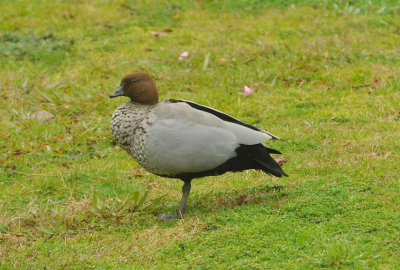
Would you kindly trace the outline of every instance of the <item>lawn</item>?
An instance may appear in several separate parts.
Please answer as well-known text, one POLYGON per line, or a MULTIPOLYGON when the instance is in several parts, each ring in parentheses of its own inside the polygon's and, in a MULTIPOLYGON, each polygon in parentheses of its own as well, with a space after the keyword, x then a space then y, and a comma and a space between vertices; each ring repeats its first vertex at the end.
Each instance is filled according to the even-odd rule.
POLYGON ((400 2, 396 0, 366 1, 313 0, 267 1, 189 0, 175 1, 93 0, 53 1, 1 0, 0 6, 0 268, 99 269, 305 269, 315 268, 400 269, 400 264, 400 47, 400 2), (216 108, 285 139, 267 143, 283 153, 280 157, 288 161, 283 167, 290 177, 274 178, 261 172, 251 171, 193 180, 187 216, 169 223, 158 220, 155 214, 174 210, 180 200, 182 183, 178 180, 162 178, 146 172, 126 153, 114 144, 109 127, 112 113, 126 98, 108 99, 123 76, 134 71, 146 71, 157 81, 161 99, 177 98, 189 100, 216 108), (245 85, 255 91, 248 97, 239 94, 245 85), (40 110, 45 112, 45 121, 37 118, 40 110), (186 50, 190 56, 179 60, 179 56, 186 50))

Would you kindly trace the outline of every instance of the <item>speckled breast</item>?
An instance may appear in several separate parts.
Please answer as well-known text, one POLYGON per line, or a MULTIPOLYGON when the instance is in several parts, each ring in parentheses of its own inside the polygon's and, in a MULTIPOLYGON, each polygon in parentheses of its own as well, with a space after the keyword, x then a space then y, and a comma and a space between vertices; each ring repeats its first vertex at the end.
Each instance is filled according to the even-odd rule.
POLYGON ((113 114, 111 122, 111 127, 112 135, 117 144, 121 146, 125 150, 135 159, 137 160, 140 165, 149 171, 153 172, 154 168, 146 161, 146 141, 151 125, 153 115, 152 112, 154 105, 144 105, 133 102, 129 102, 120 106, 113 114))

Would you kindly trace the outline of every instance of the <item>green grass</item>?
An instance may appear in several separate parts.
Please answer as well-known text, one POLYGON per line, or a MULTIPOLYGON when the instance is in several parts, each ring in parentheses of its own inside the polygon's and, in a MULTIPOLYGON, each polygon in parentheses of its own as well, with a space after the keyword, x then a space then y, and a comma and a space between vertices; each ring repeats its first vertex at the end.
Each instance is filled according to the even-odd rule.
POLYGON ((400 145, 400 39, 399 20, 400 2, 392 0, 372 1, 297 0, 285 1, 132 1, 0 1, 0 268, 105 269, 125 268, 188 269, 308 269, 313 268, 400 269, 400 145), (124 98, 110 100, 108 96, 124 75, 136 71, 147 71, 158 82, 161 99, 178 98, 190 100, 219 109, 283 138, 286 142, 272 142, 268 145, 281 151, 288 162, 283 166, 290 178, 278 179, 253 171, 194 180, 187 216, 168 224, 158 221, 154 213, 174 210, 180 199, 181 181, 157 177, 146 172, 112 141, 109 126, 111 114, 124 98), (27 119, 38 110, 50 111, 56 118, 44 122, 27 119), (247 98, 238 94, 246 84, 256 92, 247 98), (171 33, 157 38, 147 31, 173 29, 171 33), (184 51, 189 51, 190 57, 180 62, 178 57, 184 51), (248 196, 244 205, 237 202, 242 195, 248 196), (203 65, 209 53, 208 66, 203 65), (148 192, 144 202, 139 200, 148 192))

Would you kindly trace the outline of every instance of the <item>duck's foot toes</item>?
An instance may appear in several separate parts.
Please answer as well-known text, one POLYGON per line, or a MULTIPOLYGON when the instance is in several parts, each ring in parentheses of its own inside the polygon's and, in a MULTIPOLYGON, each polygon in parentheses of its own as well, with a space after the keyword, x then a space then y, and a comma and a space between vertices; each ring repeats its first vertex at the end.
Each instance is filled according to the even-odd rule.
POLYGON ((181 217, 176 213, 162 213, 158 214, 158 219, 168 222, 172 221, 174 218, 181 217))

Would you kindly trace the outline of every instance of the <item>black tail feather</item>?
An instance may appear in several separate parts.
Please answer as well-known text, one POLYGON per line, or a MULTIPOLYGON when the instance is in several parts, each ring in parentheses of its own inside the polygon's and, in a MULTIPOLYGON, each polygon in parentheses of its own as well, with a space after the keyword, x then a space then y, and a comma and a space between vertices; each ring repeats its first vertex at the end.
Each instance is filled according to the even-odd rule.
POLYGON ((257 158, 254 158, 254 159, 258 164, 262 166, 261 170, 262 169, 265 172, 269 174, 271 174, 277 177, 288 176, 275 161, 274 159, 269 156, 268 157, 267 159, 270 159, 266 162, 265 160, 261 160, 257 158))
POLYGON ((277 177, 288 176, 270 155, 270 153, 275 153, 280 154, 280 152, 265 145, 261 144, 255 145, 242 145, 237 149, 237 153, 242 152, 255 163, 256 167, 255 169, 260 169, 269 174, 273 175, 277 177))

